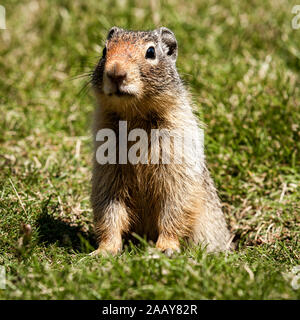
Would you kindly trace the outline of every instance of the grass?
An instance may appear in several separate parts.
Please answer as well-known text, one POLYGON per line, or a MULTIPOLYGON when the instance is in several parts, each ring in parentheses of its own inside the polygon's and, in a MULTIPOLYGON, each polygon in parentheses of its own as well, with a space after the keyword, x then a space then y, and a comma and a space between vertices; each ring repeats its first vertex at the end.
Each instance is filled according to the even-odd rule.
POLYGON ((7 277, 6 290, 0 290, 0 299, 300 299, 300 290, 293 289, 291 269, 300 264, 300 190, 299 132, 300 116, 300 61, 299 30, 293 30, 291 26, 293 3, 285 1, 198 0, 187 3, 177 0, 148 3, 137 1, 59 0, 54 1, 36 0, 5 0, 0 3, 7 9, 7 30, 0 31, 0 265, 5 266, 7 277), (92 231, 92 214, 89 201, 90 187, 92 141, 90 131, 91 114, 94 107, 93 95, 87 90, 81 91, 88 79, 75 77, 91 71, 100 55, 107 31, 113 24, 131 29, 151 29, 164 24, 175 32, 179 45, 178 67, 199 108, 199 115, 207 125, 205 146, 209 166, 219 191, 227 221, 238 242, 238 250, 230 254, 208 255, 199 248, 188 249, 171 259, 157 253, 151 244, 129 245, 119 257, 95 258, 86 255, 96 247, 92 231), (31 232, 25 228, 30 224, 31 232))

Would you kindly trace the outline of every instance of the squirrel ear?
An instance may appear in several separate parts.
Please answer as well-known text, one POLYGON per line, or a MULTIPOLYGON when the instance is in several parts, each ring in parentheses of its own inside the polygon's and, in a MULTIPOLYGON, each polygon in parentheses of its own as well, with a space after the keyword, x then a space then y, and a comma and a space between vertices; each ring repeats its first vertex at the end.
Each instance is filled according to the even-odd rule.
POLYGON ((107 38, 107 40, 111 39, 114 33, 123 29, 120 28, 115 26, 113 27, 112 27, 108 33, 107 38))
POLYGON ((175 36, 173 32, 169 29, 165 27, 162 27, 157 30, 162 42, 164 46, 163 46, 167 55, 175 62, 177 58, 177 41, 175 36))

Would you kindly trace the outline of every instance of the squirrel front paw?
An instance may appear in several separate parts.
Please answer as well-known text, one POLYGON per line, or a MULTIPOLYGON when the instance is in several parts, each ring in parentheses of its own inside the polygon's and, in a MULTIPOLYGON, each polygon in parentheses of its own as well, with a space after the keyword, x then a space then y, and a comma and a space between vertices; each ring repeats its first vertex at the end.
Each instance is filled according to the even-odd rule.
POLYGON ((180 251, 180 247, 179 240, 175 238, 171 238, 161 235, 160 235, 156 243, 156 248, 161 251, 168 257, 170 257, 176 253, 179 253, 180 251))
POLYGON ((122 248, 122 244, 120 243, 100 243, 100 244, 97 250, 94 251, 89 254, 91 256, 96 256, 100 255, 106 257, 110 255, 112 255, 114 256, 121 252, 122 248))

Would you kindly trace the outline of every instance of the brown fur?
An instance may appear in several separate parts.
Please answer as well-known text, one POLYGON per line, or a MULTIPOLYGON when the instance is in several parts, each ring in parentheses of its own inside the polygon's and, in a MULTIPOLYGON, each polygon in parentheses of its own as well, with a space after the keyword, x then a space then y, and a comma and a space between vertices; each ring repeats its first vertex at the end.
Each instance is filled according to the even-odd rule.
MULTIPOLYGON (((93 254, 109 252, 115 254, 122 249, 122 239, 134 232, 156 242, 156 247, 163 251, 179 251, 179 239, 186 239, 196 244, 205 244, 208 251, 222 251, 230 248, 230 237, 215 188, 204 161, 201 165, 202 171, 192 169, 183 164, 107 164, 101 165, 94 159, 91 199, 94 213, 95 230, 99 241, 99 249, 93 254)), ((180 134, 181 130, 189 126, 199 131, 199 125, 192 111, 191 100, 179 77, 175 65, 177 54, 177 43, 174 35, 170 30, 163 28, 148 32, 139 32, 127 31, 114 27, 109 33, 106 43, 106 56, 102 57, 94 72, 93 84, 98 104, 94 118, 94 137, 99 129, 109 128, 117 132, 119 120, 127 120, 128 131, 135 128, 142 128, 150 135, 150 129, 161 129, 174 130, 180 134), (107 75, 126 76, 121 82, 124 86, 125 95, 119 96, 115 93, 116 88, 107 75), (145 59, 145 53, 149 45, 155 47, 157 54, 155 60, 145 59)), ((95 151, 101 143, 95 140, 95 151)))

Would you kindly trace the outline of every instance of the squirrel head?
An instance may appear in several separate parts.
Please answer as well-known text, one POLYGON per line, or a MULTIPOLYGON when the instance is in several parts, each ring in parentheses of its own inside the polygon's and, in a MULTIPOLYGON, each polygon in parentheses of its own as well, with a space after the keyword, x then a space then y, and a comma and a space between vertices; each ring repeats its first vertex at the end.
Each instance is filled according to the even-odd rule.
POLYGON ((130 108, 130 106, 140 104, 155 105, 155 101, 162 103, 162 99, 169 99, 176 97, 181 86, 181 82, 176 69, 177 50, 178 48, 176 39, 174 33, 164 26, 153 31, 129 31, 116 27, 114 27, 109 30, 101 58, 93 73, 92 83, 96 95, 104 104, 110 108, 130 108))

